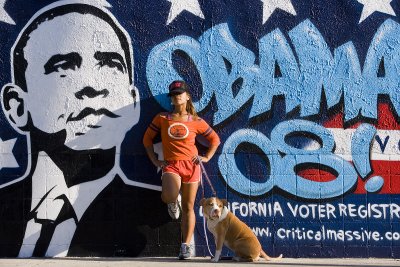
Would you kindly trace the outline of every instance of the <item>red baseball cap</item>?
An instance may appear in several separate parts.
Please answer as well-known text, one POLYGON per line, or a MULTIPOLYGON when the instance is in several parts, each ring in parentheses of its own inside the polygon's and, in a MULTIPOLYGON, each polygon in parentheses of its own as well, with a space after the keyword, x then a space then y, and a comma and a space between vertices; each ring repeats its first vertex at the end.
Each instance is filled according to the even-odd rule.
POLYGON ((169 86, 169 91, 168 96, 171 97, 169 96, 180 94, 184 92, 189 92, 187 83, 185 81, 177 80, 178 81, 173 81, 169 86))

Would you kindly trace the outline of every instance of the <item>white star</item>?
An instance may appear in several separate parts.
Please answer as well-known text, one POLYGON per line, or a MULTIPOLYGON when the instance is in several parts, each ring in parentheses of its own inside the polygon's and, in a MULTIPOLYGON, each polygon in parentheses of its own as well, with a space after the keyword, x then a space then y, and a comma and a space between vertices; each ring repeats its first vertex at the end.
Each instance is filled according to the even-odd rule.
POLYGON ((3 168, 18 168, 19 166, 12 151, 13 148, 17 139, 12 139, 5 141, 3 141, 0 137, 0 170, 3 168))
POLYGON ((396 16, 396 15, 393 9, 390 4, 393 0, 357 0, 359 3, 363 5, 363 8, 361 16, 359 22, 359 24, 363 21, 374 12, 379 12, 387 14, 394 16, 396 16))
POLYGON ((6 0, 0 0, 0 21, 2 21, 6 23, 15 25, 15 23, 14 21, 8 14, 5 10, 4 8, 6 0))
POLYGON ((290 0, 261 0, 263 3, 263 24, 267 21, 276 9, 280 9, 289 13, 293 15, 297 15, 295 10, 290 0))
POLYGON ((168 16, 167 25, 171 23, 181 12, 185 10, 203 19, 204 19, 204 15, 200 8, 200 6, 198 2, 198 0, 184 0, 186 1, 178 0, 168 0, 171 4, 171 6, 170 11, 168 16))

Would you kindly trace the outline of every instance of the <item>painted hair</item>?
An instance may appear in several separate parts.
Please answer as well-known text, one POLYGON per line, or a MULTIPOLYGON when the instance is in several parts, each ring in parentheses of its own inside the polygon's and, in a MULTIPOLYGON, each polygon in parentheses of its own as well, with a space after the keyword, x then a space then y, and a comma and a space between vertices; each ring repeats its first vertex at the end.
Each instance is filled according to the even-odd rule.
POLYGON ((129 36, 116 21, 111 14, 95 6, 81 3, 75 3, 71 4, 67 4, 54 7, 47 10, 33 18, 20 34, 13 49, 12 53, 13 67, 14 83, 26 92, 28 88, 26 84, 25 72, 27 68, 28 64, 24 56, 24 49, 30 38, 30 34, 38 28, 40 24, 66 14, 73 13, 78 13, 83 15, 90 14, 101 19, 110 25, 117 35, 125 55, 129 78, 131 85, 133 82, 132 61, 133 61, 131 53, 130 42, 130 38, 129 36))

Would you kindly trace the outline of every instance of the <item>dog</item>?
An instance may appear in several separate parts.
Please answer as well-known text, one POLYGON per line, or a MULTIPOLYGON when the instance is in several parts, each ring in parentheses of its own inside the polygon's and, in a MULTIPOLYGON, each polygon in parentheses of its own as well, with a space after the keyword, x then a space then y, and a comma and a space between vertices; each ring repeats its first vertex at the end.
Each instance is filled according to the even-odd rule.
POLYGON ((247 225, 241 221, 231 212, 227 209, 227 200, 223 199, 222 200, 215 197, 207 198, 201 199, 200 204, 203 208, 203 215, 207 221, 207 227, 214 237, 216 245, 215 257, 211 260, 214 262, 218 262, 221 255, 222 248, 224 244, 235 253, 234 261, 245 261, 249 262, 258 261, 261 257, 268 261, 282 258, 282 253, 278 258, 269 257, 263 250, 260 243, 255 235, 247 225))

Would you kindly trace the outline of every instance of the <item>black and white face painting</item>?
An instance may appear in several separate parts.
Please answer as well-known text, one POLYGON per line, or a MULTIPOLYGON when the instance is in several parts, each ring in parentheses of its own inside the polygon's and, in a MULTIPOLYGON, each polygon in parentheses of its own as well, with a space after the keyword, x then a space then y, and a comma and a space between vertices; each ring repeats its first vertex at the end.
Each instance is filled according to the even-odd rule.
MULTIPOLYGON (((120 145, 127 131, 138 122, 140 114, 139 95, 136 89, 130 81, 131 60, 127 60, 126 55, 120 40, 117 32, 104 20, 92 14, 86 14, 71 12, 47 20, 39 24, 37 28, 29 33, 29 38, 23 51, 27 66, 25 73, 26 87, 26 92, 19 92, 23 99, 25 112, 29 113, 33 124, 36 128, 46 133, 55 133, 66 130, 65 146, 76 150, 101 149, 108 149, 120 145)), ((114 24, 119 26, 118 22, 114 24)))

